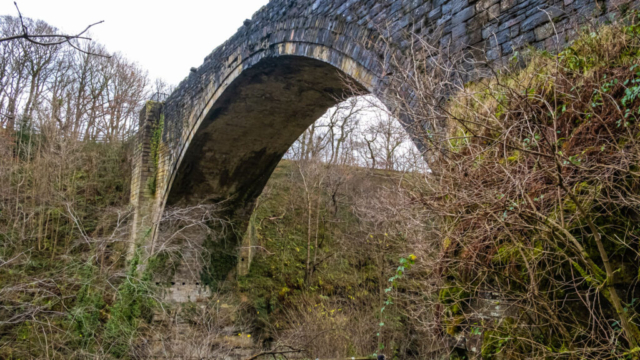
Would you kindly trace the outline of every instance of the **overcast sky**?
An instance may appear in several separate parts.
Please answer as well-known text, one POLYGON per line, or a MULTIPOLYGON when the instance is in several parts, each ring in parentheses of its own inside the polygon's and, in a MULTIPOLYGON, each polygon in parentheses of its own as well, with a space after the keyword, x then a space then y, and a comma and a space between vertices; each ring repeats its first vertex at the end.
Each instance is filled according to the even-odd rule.
MULTIPOLYGON (((264 5, 268 4, 268 0, 72 0, 17 0, 23 16, 44 20, 48 23, 68 33, 77 33, 91 23, 102 20, 106 21, 92 29, 92 38, 106 46, 109 51, 122 53, 148 70, 151 78, 159 77, 171 84, 176 85, 189 74, 189 68, 201 65, 205 56, 235 33, 245 19, 249 18, 264 5)), ((0 15, 17 15, 12 0, 0 0, 0 15)))

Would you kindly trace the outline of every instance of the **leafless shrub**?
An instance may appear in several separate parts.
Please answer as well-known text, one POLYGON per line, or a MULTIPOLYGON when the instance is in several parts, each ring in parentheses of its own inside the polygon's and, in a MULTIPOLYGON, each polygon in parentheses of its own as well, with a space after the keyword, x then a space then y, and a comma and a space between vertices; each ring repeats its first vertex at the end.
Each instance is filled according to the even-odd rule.
POLYGON ((279 334, 275 347, 286 347, 300 350, 301 354, 312 358, 330 358, 369 353, 371 349, 376 347, 375 338, 371 336, 377 329, 377 322, 373 311, 370 306, 354 305, 347 302, 325 301, 317 301, 311 297, 302 298, 285 311, 285 316, 282 323, 273 324, 273 330, 279 334))
POLYGON ((234 296, 229 294, 223 295, 214 293, 207 302, 175 304, 162 313, 156 314, 153 323, 146 326, 141 330, 143 338, 137 350, 137 356, 144 358, 189 359, 193 358, 204 359, 216 359, 250 353, 254 346, 251 337, 251 320, 241 317, 244 312, 243 305, 238 303, 234 296))
POLYGON ((517 58, 505 67, 470 62, 461 55, 457 58, 437 47, 418 40, 419 49, 411 52, 410 64, 396 62, 390 100, 400 120, 422 137, 431 171, 413 194, 426 208, 440 252, 432 276, 439 275, 441 283, 423 277, 416 285, 431 302, 423 329, 433 329, 443 339, 479 339, 484 355, 507 354, 512 358, 603 358, 630 355, 638 345, 636 273, 638 256, 635 220, 639 203, 635 175, 638 158, 635 71, 637 58, 625 55, 640 42, 635 27, 617 23, 585 35, 558 56, 529 52, 524 69, 517 58), (465 79, 477 79, 472 86, 464 86, 465 79), (635 275, 631 278, 621 274, 628 271, 635 275))

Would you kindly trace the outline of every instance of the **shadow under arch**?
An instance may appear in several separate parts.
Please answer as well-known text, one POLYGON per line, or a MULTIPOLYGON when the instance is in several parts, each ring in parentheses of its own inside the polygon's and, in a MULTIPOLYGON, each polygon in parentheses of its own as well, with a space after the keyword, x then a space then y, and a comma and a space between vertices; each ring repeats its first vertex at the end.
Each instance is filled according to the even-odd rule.
POLYGON ((346 74, 329 63, 307 57, 286 55, 265 58, 249 68, 245 68, 224 90, 201 120, 169 184, 164 207, 188 207, 203 204, 216 204, 223 203, 221 216, 229 220, 234 231, 228 232, 229 236, 209 250, 210 258, 202 271, 201 280, 214 288, 227 277, 228 273, 239 265, 248 268, 252 257, 251 252, 237 250, 238 246, 251 231, 250 219, 257 200, 275 168, 284 155, 299 136, 329 109, 354 92, 369 93, 367 88, 346 74))
MULTIPOLYGON (((236 216, 250 216, 255 199, 259 196, 275 167, 293 143, 308 127, 353 90, 345 82, 346 74, 325 62, 310 58, 297 56, 282 56, 275 58, 266 58, 250 68, 245 70, 229 85, 204 117, 188 147, 176 172, 166 199, 166 206, 188 206, 203 203, 226 202, 236 216)), ((366 88, 359 83, 359 91, 366 92, 366 88)))

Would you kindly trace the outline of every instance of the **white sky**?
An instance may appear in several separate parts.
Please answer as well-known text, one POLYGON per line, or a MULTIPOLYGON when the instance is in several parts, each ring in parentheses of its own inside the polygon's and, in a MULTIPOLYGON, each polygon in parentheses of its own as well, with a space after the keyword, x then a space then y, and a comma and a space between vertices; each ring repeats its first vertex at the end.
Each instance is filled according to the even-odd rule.
MULTIPOLYGON (((148 71, 151 79, 162 78, 170 84, 176 85, 189 74, 189 68, 201 65, 205 56, 235 33, 242 23, 269 1, 267 0, 73 0, 17 0, 23 16, 43 20, 67 33, 76 33, 84 29, 87 25, 102 20, 106 21, 92 29, 92 38, 105 46, 112 52, 121 52, 129 59, 137 62, 148 71)), ((18 15, 12 0, 0 0, 0 15, 18 15)))

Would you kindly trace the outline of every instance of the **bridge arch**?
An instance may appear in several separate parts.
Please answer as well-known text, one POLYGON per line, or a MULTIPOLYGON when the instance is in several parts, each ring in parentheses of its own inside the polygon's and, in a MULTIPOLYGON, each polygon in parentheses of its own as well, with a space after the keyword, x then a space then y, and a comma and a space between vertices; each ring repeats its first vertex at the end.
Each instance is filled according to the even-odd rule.
POLYGON ((384 64, 390 55, 381 37, 375 32, 354 24, 314 17, 294 19, 273 24, 245 35, 239 45, 232 39, 215 50, 200 68, 192 70, 190 74, 164 103, 150 103, 141 113, 139 147, 134 164, 142 163, 134 169, 132 202, 136 208, 133 235, 137 242, 153 247, 156 229, 166 205, 192 206, 201 203, 214 203, 225 201, 231 210, 227 215, 243 226, 249 219, 254 203, 280 159, 303 131, 353 89, 346 86, 347 81, 360 91, 377 95, 383 102, 386 89, 384 64))
MULTIPOLYGON (((250 205, 259 194, 276 165, 295 140, 329 108, 337 104, 352 89, 345 84, 349 79, 363 91, 372 92, 371 81, 375 76, 342 54, 331 56, 352 74, 347 73, 333 64, 310 56, 290 55, 286 52, 262 58, 236 75, 224 89, 214 95, 214 99, 196 122, 190 133, 190 137, 171 171, 171 175, 164 190, 165 204, 193 205, 203 201, 216 202, 227 201, 242 202, 250 205)), ((278 50, 289 48, 295 49, 296 44, 284 44, 278 50)), ((331 49, 323 48, 321 54, 331 53, 331 49)))
POLYGON ((391 62, 403 66, 402 51, 412 44, 403 37, 407 31, 425 39, 436 38, 440 47, 448 48, 452 53, 484 51, 489 61, 507 61, 516 48, 528 44, 541 48, 556 48, 565 44, 582 24, 595 18, 605 20, 608 12, 615 13, 616 9, 604 9, 595 0, 575 1, 537 0, 272 0, 240 28, 236 34, 206 57, 204 63, 190 74, 163 103, 151 103, 142 111, 134 160, 131 199, 134 210, 132 245, 152 242, 154 230, 166 204, 192 204, 208 194, 211 201, 235 197, 239 214, 245 216, 288 143, 332 104, 333 96, 344 90, 340 77, 344 75, 385 102, 391 62), (289 130, 277 132, 277 125, 289 130), (256 180, 250 184, 240 178, 256 180))
MULTIPOLYGON (((194 161, 198 154, 204 157, 197 160, 202 166, 210 157, 231 156, 228 149, 242 158, 242 154, 254 154, 252 159, 245 158, 241 160, 256 165, 267 162, 274 166, 299 135, 329 108, 334 105, 352 89, 345 86, 347 81, 358 86, 358 90, 375 94, 380 92, 380 76, 361 63, 350 56, 325 45, 296 42, 283 42, 255 54, 238 65, 221 86, 216 89, 188 132, 188 136, 170 171, 170 176, 163 192, 166 201, 170 204, 181 202, 192 203, 197 200, 189 197, 185 190, 193 189, 196 179, 187 177, 195 174, 194 161)), ((227 195, 213 197, 219 201, 236 193, 249 191, 246 186, 233 190, 234 184, 223 185, 227 178, 241 176, 234 171, 240 164, 226 163, 221 166, 227 174, 219 174, 219 187, 208 189, 213 192, 221 191, 227 195)), ((260 178, 268 177, 271 171, 267 171, 260 178)), ((211 172, 215 169, 206 166, 211 172)), ((258 170, 263 173, 267 168, 258 170)), ((204 167, 198 169, 206 171, 204 167)))

